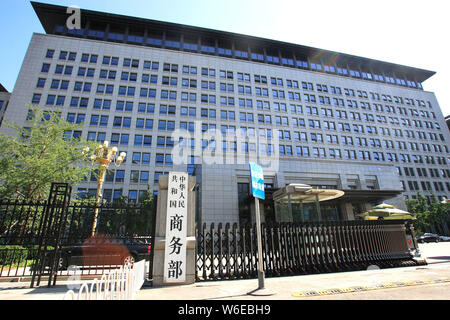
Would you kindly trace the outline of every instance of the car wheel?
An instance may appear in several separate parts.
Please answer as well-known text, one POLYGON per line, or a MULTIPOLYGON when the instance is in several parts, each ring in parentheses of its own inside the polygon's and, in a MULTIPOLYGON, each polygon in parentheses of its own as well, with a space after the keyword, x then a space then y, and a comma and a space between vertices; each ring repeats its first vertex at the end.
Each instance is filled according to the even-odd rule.
POLYGON ((124 257, 122 263, 123 261, 123 265, 128 265, 126 264, 133 265, 135 261, 135 258, 131 255, 129 255, 124 257))

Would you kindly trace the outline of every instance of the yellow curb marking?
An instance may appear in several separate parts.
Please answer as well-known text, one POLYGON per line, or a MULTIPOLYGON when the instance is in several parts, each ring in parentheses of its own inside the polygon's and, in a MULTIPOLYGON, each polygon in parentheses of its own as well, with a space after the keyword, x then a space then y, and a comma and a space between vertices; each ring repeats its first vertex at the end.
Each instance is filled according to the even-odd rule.
POLYGON ((399 288, 409 286, 423 285, 430 284, 435 284, 439 283, 450 282, 450 278, 439 278, 441 279, 429 280, 428 279, 417 281, 400 282, 394 283, 389 283, 379 284, 375 286, 361 286, 342 288, 337 288, 325 290, 324 289, 316 291, 295 292, 291 295, 298 297, 308 297, 322 295, 330 295, 344 293, 348 293, 360 291, 364 291, 394 288, 399 288))
POLYGON ((387 283, 383 285, 387 288, 393 288, 397 287, 397 284, 393 283, 387 283))
POLYGON ((371 286, 361 286, 366 290, 375 290, 378 288, 371 286))
POLYGON ((305 297, 306 295, 306 293, 302 292, 295 292, 291 295, 299 297, 305 297))
POLYGON ((317 293, 320 295, 328 295, 332 294, 332 292, 328 290, 319 290, 317 293))

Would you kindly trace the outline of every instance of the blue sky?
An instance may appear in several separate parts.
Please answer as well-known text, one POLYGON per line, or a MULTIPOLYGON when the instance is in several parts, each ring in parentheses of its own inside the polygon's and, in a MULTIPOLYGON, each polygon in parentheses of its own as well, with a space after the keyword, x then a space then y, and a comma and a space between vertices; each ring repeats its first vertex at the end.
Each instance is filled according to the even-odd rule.
MULTIPOLYGON (((450 29, 450 21, 447 16, 448 10, 445 0, 394 0, 379 0, 375 1, 363 0, 317 0, 313 1, 291 0, 122 0, 41 0, 40 2, 69 6, 76 5, 82 8, 184 24, 233 32, 290 42, 315 47, 436 71, 438 73, 423 84, 425 90, 435 92, 444 115, 450 115, 450 91, 447 86, 450 79, 450 61, 447 34, 450 29)), ((42 33, 44 32, 28 0, 0 0, 0 37, 7 45, 0 49, 0 81, 8 90, 12 91, 29 42, 33 32, 42 33)))

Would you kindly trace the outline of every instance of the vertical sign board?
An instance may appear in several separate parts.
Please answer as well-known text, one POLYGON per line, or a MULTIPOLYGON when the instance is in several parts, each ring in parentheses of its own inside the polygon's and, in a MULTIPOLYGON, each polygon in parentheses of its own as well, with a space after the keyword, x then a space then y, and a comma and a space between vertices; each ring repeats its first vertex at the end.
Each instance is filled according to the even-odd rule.
POLYGON ((265 199, 264 184, 264 177, 262 168, 258 165, 253 163, 250 163, 251 183, 251 187, 253 196, 256 198, 265 199))
POLYGON ((184 172, 169 172, 168 183, 167 209, 166 226, 165 258, 164 263, 164 283, 170 283, 186 282, 186 258, 187 216, 188 182, 188 174, 184 172))

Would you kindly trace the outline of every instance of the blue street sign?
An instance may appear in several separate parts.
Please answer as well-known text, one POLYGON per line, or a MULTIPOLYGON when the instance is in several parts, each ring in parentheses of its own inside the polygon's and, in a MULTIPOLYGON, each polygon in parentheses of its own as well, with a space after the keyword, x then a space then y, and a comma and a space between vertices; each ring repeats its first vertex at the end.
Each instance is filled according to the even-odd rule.
POLYGON ((251 183, 252 195, 257 198, 261 199, 265 199, 264 184, 264 177, 262 168, 258 165, 253 163, 250 163, 251 183))

